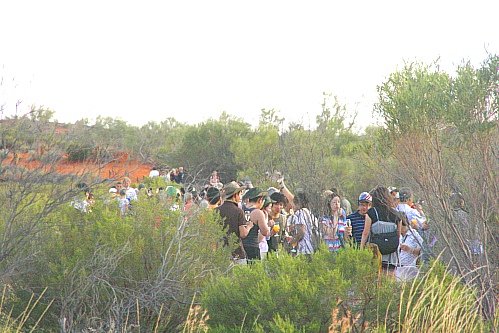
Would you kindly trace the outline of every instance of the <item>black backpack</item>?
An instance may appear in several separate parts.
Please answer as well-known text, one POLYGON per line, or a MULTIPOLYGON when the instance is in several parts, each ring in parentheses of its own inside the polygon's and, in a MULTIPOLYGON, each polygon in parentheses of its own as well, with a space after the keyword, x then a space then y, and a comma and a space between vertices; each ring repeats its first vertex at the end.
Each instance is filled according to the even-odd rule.
POLYGON ((397 223, 384 221, 380 221, 378 215, 376 208, 374 208, 378 221, 371 224, 371 229, 369 238, 369 242, 377 245, 380 253, 384 255, 392 253, 397 251, 399 246, 399 235, 397 223))

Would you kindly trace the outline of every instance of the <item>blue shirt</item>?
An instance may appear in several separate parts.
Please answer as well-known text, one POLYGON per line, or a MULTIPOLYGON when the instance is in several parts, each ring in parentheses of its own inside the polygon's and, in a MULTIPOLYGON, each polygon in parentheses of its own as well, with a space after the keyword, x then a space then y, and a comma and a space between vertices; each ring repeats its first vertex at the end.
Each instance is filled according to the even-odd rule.
POLYGON ((347 216, 347 219, 350 219, 352 228, 353 239, 354 239, 356 243, 360 245, 363 231, 364 231, 365 221, 365 215, 362 215, 357 211, 347 216))

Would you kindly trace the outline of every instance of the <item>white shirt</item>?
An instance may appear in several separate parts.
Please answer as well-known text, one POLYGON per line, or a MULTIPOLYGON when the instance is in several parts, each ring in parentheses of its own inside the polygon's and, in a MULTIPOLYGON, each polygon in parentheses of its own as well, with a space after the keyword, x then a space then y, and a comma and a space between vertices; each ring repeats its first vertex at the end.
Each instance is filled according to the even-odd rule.
POLYGON ((131 200, 137 200, 137 193, 135 189, 131 188, 130 188, 126 190, 126 197, 130 199, 131 200))
MULTIPOLYGON (((420 248, 423 243, 423 239, 422 238, 417 231, 410 227, 405 236, 401 235, 400 238, 400 245, 405 244, 413 249, 420 248)), ((400 255, 399 257, 401 266, 415 266, 418 255, 410 252, 404 251, 400 251, 400 255)))
POLYGON ((158 170, 151 170, 149 176, 151 178, 158 177, 160 174, 158 170))
POLYGON ((404 203, 400 203, 396 208, 397 211, 405 213, 410 223, 412 219, 416 220, 418 224, 420 229, 421 229, 423 224, 426 220, 426 218, 419 213, 416 209, 410 207, 408 204, 404 203))
POLYGON ((305 232, 303 238, 298 243, 298 254, 314 254, 313 248, 311 231, 309 226, 311 225, 312 221, 307 221, 309 216, 312 216, 308 211, 308 214, 303 211, 308 209, 306 208, 302 208, 295 213, 293 220, 294 225, 298 225, 302 224, 305 225, 305 232))

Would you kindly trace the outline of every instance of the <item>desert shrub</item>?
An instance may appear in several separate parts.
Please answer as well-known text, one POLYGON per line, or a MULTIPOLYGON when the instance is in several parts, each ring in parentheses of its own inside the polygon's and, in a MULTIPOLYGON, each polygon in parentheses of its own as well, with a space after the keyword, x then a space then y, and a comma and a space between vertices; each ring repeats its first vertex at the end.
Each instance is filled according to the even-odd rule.
POLYGON ((82 331, 90 328, 103 331, 115 330, 125 332, 129 327, 139 325, 145 331, 172 332, 179 331, 188 314, 190 302, 194 294, 200 291, 200 281, 215 271, 228 269, 229 253, 217 244, 223 233, 216 214, 208 211, 195 211, 187 217, 181 209, 176 211, 154 199, 134 202, 134 213, 125 217, 120 217, 115 209, 98 199, 91 213, 83 213, 69 206, 61 207, 54 218, 56 222, 42 234, 44 243, 32 243, 38 254, 33 267, 37 274, 18 278, 19 285, 34 291, 47 287, 46 298, 55 300, 42 325, 52 329, 63 325, 66 332, 82 331))
POLYGON ((66 148, 67 160, 71 162, 80 162, 84 161, 89 158, 93 150, 93 148, 89 147, 85 147, 74 143, 70 143, 66 148))
POLYGON ((371 251, 348 248, 335 255, 330 253, 324 248, 313 256, 312 263, 303 257, 294 258, 286 254, 252 265, 236 266, 226 277, 213 277, 203 290, 202 304, 208 311, 209 318, 208 323, 214 332, 227 332, 234 331, 244 323, 245 331, 258 332, 280 332, 283 327, 289 327, 287 331, 326 332, 332 324, 332 310, 337 309, 341 318, 348 317, 351 328, 364 327, 371 322, 375 323, 381 312, 384 319, 388 315, 393 316, 392 321, 396 319, 398 305, 392 296, 398 293, 398 285, 383 275, 379 276, 377 262, 373 259, 371 251), (393 302, 393 312, 387 311, 393 302), (381 302, 387 305, 383 307, 377 306, 381 302))

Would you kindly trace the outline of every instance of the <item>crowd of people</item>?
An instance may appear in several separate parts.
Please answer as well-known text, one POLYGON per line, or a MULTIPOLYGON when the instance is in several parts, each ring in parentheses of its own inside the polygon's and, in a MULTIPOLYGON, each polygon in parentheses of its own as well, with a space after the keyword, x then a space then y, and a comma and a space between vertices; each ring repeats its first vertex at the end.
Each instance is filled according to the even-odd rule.
MULTIPOLYGON (((428 237, 429 226, 426 219, 421 202, 415 202, 411 189, 407 187, 398 189, 394 187, 378 186, 370 191, 360 193, 357 200, 357 209, 353 211, 349 202, 340 196, 336 188, 324 190, 322 198, 324 200, 322 214, 317 214, 310 209, 309 198, 305 192, 300 191, 295 194, 286 186, 283 177, 275 180, 275 187, 264 189, 254 186, 248 181, 241 182, 231 181, 223 185, 215 170, 211 175, 208 181, 199 192, 192 187, 186 192, 182 185, 184 174, 183 168, 173 169, 169 172, 161 173, 154 167, 149 177, 164 177, 171 185, 153 190, 140 183, 136 189, 132 188, 130 179, 126 177, 109 189, 110 194, 115 198, 121 215, 127 215, 136 200, 143 196, 148 197, 156 196, 173 199, 170 209, 190 211, 197 209, 215 210, 221 217, 224 229, 227 233, 224 246, 231 247, 233 263, 242 264, 264 259, 271 253, 277 256, 281 250, 296 256, 305 256, 312 261, 312 256, 323 244, 331 252, 339 251, 348 244, 361 248, 367 246, 371 247, 380 255, 382 268, 389 272, 396 272, 402 278, 410 278, 417 274, 418 263, 427 260, 435 240, 428 237), (231 244, 229 240, 236 238, 236 244, 231 244)), ((72 202, 75 207, 83 211, 91 211, 93 195, 89 191, 85 194, 89 199, 85 204, 72 202)), ((463 217, 463 209, 456 205, 455 212, 463 217)), ((481 251, 475 243, 473 249, 477 254, 481 251)))

